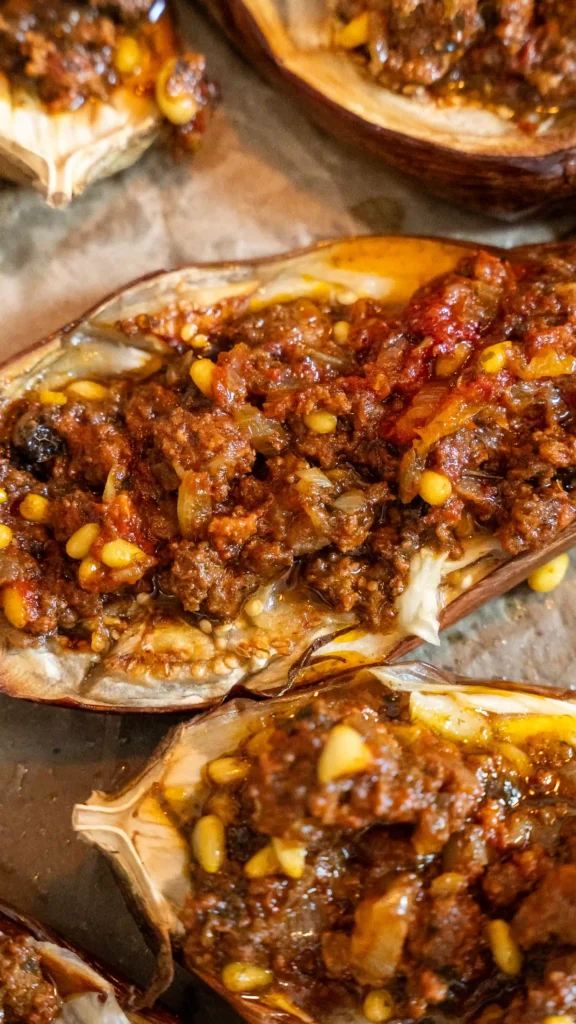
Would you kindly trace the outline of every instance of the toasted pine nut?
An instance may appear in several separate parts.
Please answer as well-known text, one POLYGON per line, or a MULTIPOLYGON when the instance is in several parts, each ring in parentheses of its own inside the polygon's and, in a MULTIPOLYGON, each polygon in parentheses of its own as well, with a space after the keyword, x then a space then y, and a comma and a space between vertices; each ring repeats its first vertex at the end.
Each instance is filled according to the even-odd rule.
POLYGON ((19 629, 23 629, 28 621, 28 612, 24 598, 19 589, 15 586, 8 586, 3 589, 2 597, 4 614, 12 626, 19 629))
POLYGON ((335 39, 336 45, 346 49, 354 49, 364 45, 368 42, 369 24, 369 12, 363 12, 354 18, 342 29, 337 33, 335 39))
POLYGON ((198 333, 194 338, 191 343, 191 347, 194 349, 199 349, 206 348, 210 343, 209 339, 207 335, 202 333, 198 333))
POLYGON ((419 495, 429 504, 435 506, 444 504, 450 497, 452 493, 452 485, 449 479, 444 474, 429 470, 425 470, 420 478, 419 495))
POLYGON ((333 727, 329 733, 318 763, 318 778, 321 783, 326 783, 340 777, 362 771, 369 767, 372 761, 372 756, 369 749, 360 734, 350 726, 341 724, 333 727))
POLYGON ((323 435, 335 432, 337 425, 337 417, 333 414, 327 411, 318 410, 305 415, 303 419, 306 426, 311 432, 323 435))
POLYGON ((451 895, 461 891, 467 887, 467 880, 464 875, 456 872, 444 872, 435 878, 430 885, 430 891, 433 896, 440 896, 451 895))
POLYGON ((207 397, 211 397, 212 391, 212 380, 215 368, 214 363, 208 359, 198 359, 192 363, 190 370, 190 375, 192 380, 203 394, 207 397))
POLYGON ((333 326, 332 331, 334 339, 338 344, 344 344, 348 338, 350 330, 350 324, 344 320, 339 320, 333 326))
POLYGON ((122 74, 131 74, 137 69, 142 60, 142 53, 141 48, 137 40, 130 36, 123 36, 119 41, 114 52, 113 62, 118 71, 122 74))
POLYGON ((267 750, 270 738, 274 730, 269 727, 260 730, 250 737, 246 745, 246 750, 249 756, 256 758, 267 750))
POLYGON ((244 610, 247 615, 252 618, 259 616, 263 610, 263 605, 262 601, 256 598, 252 598, 246 602, 246 605, 244 606, 244 610))
POLYGON ((272 838, 273 849, 282 870, 289 877, 295 879, 301 878, 304 872, 307 852, 306 848, 301 844, 278 838, 272 838))
POLYGON ((107 388, 99 383, 88 380, 77 380, 68 385, 67 391, 77 397, 89 400, 103 400, 108 396, 109 392, 107 388))
POLYGON ((383 1024, 393 1016, 394 1010, 394 1002, 390 993, 385 989, 377 989, 368 993, 363 1002, 363 1013, 367 1020, 372 1024, 383 1024))
POLYGON ((91 649, 96 653, 101 653, 108 649, 109 642, 106 636, 102 633, 94 631, 91 635, 91 649))
POLYGON ((50 503, 48 499, 41 495, 30 493, 23 499, 19 507, 19 511, 22 517, 28 521, 40 523, 44 523, 48 521, 50 512, 50 503))
POLYGON ((172 57, 164 64, 156 80, 156 100, 162 113, 172 124, 179 125, 185 124, 194 118, 198 109, 197 101, 191 92, 181 93, 177 95, 171 95, 167 88, 169 80, 174 72, 178 61, 178 57, 172 57))
POLYGON ((487 926, 487 936, 494 960, 502 972, 508 975, 515 975, 520 972, 522 965, 522 957, 519 947, 512 934, 509 924, 503 920, 491 920, 487 926))
POLYGON ((101 553, 101 561, 108 567, 114 569, 125 568, 146 557, 145 552, 135 544, 122 539, 118 539, 110 542, 103 545, 101 553))
POLYGON ((212 874, 217 873, 222 866, 225 858, 225 832, 224 825, 216 815, 210 814, 199 818, 194 827, 192 834, 192 849, 197 861, 206 872, 212 874))
POLYGON ((40 391, 39 396, 39 400, 41 404, 62 406, 67 403, 67 396, 62 392, 45 389, 40 391))
POLYGON ((272 843, 270 843, 259 850, 244 864, 244 874, 250 878, 260 878, 279 873, 281 869, 280 864, 272 843))
POLYGON ((10 527, 4 524, 0 524, 0 549, 6 548, 11 542, 13 538, 13 532, 10 527))
POLYGON ((528 578, 528 583, 531 589, 540 593, 547 593, 556 588, 562 581, 567 571, 569 564, 569 558, 568 554, 564 553, 535 570, 528 578))
POLYGON ((185 323, 181 329, 180 334, 181 339, 185 342, 189 342, 195 337, 198 332, 198 328, 197 324, 193 323, 185 323))
POLYGON ((66 543, 66 552, 68 556, 74 559, 84 559, 89 553, 92 545, 100 533, 100 528, 98 524, 92 523, 88 523, 81 527, 73 533, 66 543))
POLYGON ((78 571, 78 578, 80 585, 84 586, 89 583, 99 570, 100 566, 97 560, 87 555, 80 563, 78 571))
POLYGON ((486 347, 483 349, 480 355, 480 364, 482 369, 488 373, 496 373, 502 370, 505 366, 510 346, 507 342, 503 342, 486 347))
POLYGON ((241 993, 251 991, 268 986, 272 982, 273 978, 272 972, 252 964, 243 962, 234 962, 226 965, 222 973, 222 979, 225 986, 229 991, 241 993))
POLYGON ((239 781, 245 778, 249 770, 249 765, 245 762, 237 758, 231 757, 224 757, 211 762, 208 766, 208 774, 213 782, 219 785, 224 785, 239 781))

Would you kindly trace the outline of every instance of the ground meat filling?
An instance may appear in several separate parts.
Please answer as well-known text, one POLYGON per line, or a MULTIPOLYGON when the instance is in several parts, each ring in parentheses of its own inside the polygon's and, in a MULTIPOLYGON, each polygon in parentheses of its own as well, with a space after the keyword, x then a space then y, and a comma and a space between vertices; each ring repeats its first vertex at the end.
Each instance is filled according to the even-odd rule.
POLYGON ((0 932, 0 1020, 5 1024, 52 1024, 61 1009, 62 1003, 54 984, 45 977, 32 939, 23 935, 4 935, 0 932))
POLYGON ((117 324, 129 339, 151 334, 162 340, 164 354, 151 356, 141 370, 116 377, 58 383, 29 392, 6 409, 0 431, 0 584, 6 616, 15 628, 40 636, 56 632, 68 644, 93 643, 102 652, 133 615, 160 602, 194 617, 232 620, 258 587, 281 578, 312 591, 338 612, 352 612, 367 628, 393 630, 415 558, 428 551, 461 561, 478 535, 495 536, 507 555, 541 549, 574 519, 576 470, 576 248, 563 257, 512 264, 481 251, 466 258, 457 270, 426 284, 401 310, 347 294, 330 302, 301 297, 254 309, 239 299, 201 311, 185 304, 117 324))
MULTIPOLYGON (((0 73, 5 73, 12 86, 34 93, 49 112, 75 111, 88 101, 107 101, 115 88, 123 85, 139 94, 154 94, 156 80, 165 66, 166 37, 169 30, 163 2, 155 3, 150 0, 50 0, 0 0, 0 73)), ((207 118, 216 98, 214 87, 206 80, 204 59, 196 54, 187 54, 167 70, 158 92, 159 104, 168 119, 179 125, 179 141, 185 144, 196 142, 206 126, 207 118), (174 105, 184 93, 190 108, 188 118, 171 116, 174 105)))
POLYGON ((535 131, 543 120, 573 106, 576 101, 576 12, 572 0, 495 0, 487 3, 482 0, 336 0, 334 7, 336 15, 335 44, 347 48, 384 86, 414 97, 428 93, 453 102, 475 100, 496 108, 505 117, 515 116, 526 131, 535 131))
POLYGON ((281 714, 207 767, 200 804, 179 822, 192 847, 191 894, 182 918, 187 933, 183 951, 189 966, 222 979, 227 989, 260 998, 267 1005, 325 1020, 330 1009, 363 1012, 369 1021, 451 1019, 490 1024, 541 1023, 560 1016, 568 1024, 576 1011, 576 830, 573 744, 517 722, 514 744, 489 740, 463 745, 434 732, 408 709, 408 698, 393 696, 369 680, 315 698, 284 718, 281 714))

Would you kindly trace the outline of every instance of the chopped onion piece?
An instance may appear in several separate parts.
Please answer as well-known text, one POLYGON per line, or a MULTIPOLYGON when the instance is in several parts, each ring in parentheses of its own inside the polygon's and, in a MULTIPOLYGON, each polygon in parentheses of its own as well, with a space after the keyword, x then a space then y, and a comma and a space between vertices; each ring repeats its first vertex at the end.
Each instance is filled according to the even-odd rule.
POLYGON ((329 478, 319 468, 311 467, 305 470, 298 471, 299 482, 296 486, 299 491, 304 493, 316 490, 319 488, 332 488, 333 485, 329 478))
POLYGON ((182 536, 186 539, 192 539, 198 535, 212 516, 212 502, 211 491, 207 475, 190 471, 184 473, 178 492, 177 514, 182 536))
POLYGON ((109 471, 104 488, 102 496, 102 500, 104 504, 110 504, 121 490, 122 482, 126 473, 125 467, 114 465, 109 471))
POLYGON ((400 876, 382 897, 363 899, 357 907, 351 945, 351 959, 355 977, 363 983, 374 985, 384 983, 393 977, 402 953, 416 897, 417 885, 409 876, 400 876))
POLYGON ((279 423, 264 416, 262 412, 251 405, 246 404, 234 413, 234 420, 247 431, 254 449, 261 454, 268 456, 275 454, 287 445, 287 436, 284 427, 279 423))
POLYGON ((342 512, 351 515, 360 512, 366 505, 366 498, 364 492, 358 489, 353 489, 343 494, 337 498, 331 503, 333 507, 342 512))

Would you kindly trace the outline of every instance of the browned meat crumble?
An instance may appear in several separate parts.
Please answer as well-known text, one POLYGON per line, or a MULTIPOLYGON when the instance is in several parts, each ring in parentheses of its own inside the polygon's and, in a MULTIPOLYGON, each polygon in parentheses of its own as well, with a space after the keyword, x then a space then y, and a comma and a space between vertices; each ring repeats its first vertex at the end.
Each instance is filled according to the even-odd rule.
POLYGON ((319 1021, 362 1009, 368 1020, 465 1020, 478 1024, 542 1024, 560 1017, 567 1024, 576 1013, 576 841, 574 747, 550 732, 529 729, 513 743, 453 742, 406 715, 406 701, 369 682, 313 698, 294 713, 282 715, 208 767, 201 804, 181 827, 192 843, 192 892, 182 919, 187 933, 183 951, 189 966, 223 981, 227 988, 278 1007, 278 995, 319 1021), (346 759, 334 736, 343 732, 357 740, 346 759))
POLYGON ((5 935, 0 932, 0 1020, 5 1024, 51 1024, 59 1014, 62 1003, 54 984, 44 976, 39 958, 32 939, 27 936, 15 934, 5 935))
POLYGON ((443 99, 456 100, 462 96, 500 109, 504 116, 515 116, 526 131, 535 131, 544 118, 574 106, 576 99, 576 9, 570 0, 418 0, 336 0, 334 7, 337 20, 336 37, 362 60, 369 72, 385 86, 412 96, 429 93, 443 99))
POLYGON ((353 611, 364 625, 383 631, 394 626, 397 596, 405 589, 411 557, 425 546, 461 559, 464 545, 480 530, 495 535, 508 555, 542 548, 574 519, 576 455, 576 252, 513 264, 484 252, 472 253, 457 269, 424 287, 399 311, 364 298, 340 304, 302 298, 250 310, 242 299, 201 312, 183 306, 118 324, 129 337, 152 333, 167 342, 169 355, 153 356, 142 372, 91 382, 79 392, 73 386, 55 394, 33 390, 7 408, 0 437, 1 525, 11 540, 0 549, 0 576, 5 612, 13 625, 39 636, 57 631, 78 643, 96 634, 105 648, 111 601, 116 631, 135 601, 175 600, 190 615, 232 619, 256 587, 290 571, 338 610, 353 611), (75 535, 84 526, 93 530, 84 551, 75 535))

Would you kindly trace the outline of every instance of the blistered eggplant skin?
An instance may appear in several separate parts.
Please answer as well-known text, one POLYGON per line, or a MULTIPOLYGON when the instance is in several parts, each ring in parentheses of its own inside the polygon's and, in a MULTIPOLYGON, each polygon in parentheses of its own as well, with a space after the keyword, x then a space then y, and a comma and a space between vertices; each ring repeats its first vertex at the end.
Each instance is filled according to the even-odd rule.
MULTIPOLYGON (((314 273, 320 279, 326 265, 331 275, 343 273, 349 285, 350 273, 364 274, 369 267, 372 286, 380 274, 393 302, 404 303, 415 289, 442 271, 450 271, 474 246, 435 239, 362 238, 327 244, 287 256, 235 264, 195 265, 173 273, 154 275, 117 292, 79 320, 0 368, 0 381, 7 404, 22 393, 22 389, 39 387, 46 375, 65 366, 71 375, 70 360, 80 345, 88 344, 97 361, 113 351, 125 366, 136 367, 147 360, 154 349, 132 345, 132 339, 106 335, 109 325, 142 309, 157 310, 159 297, 164 304, 176 295, 203 296, 214 293, 268 297, 287 280, 293 288, 301 273, 314 273), (393 270, 400 265, 411 272, 396 283, 393 270)), ((23 698, 97 710, 154 712, 206 707, 221 699, 239 681, 255 691, 271 693, 283 685, 289 665, 282 658, 274 659, 260 671, 247 673, 243 666, 208 683, 190 677, 185 663, 181 677, 139 680, 135 686, 120 656, 112 665, 93 651, 79 654, 61 649, 52 641, 17 646, 6 628, 0 654, 0 690, 23 698)), ((576 527, 568 527, 545 549, 490 566, 483 579, 478 577, 472 588, 450 602, 440 616, 443 628, 523 580, 533 569, 574 544, 576 527)), ((371 660, 383 657, 382 637, 371 637, 377 646, 365 647, 363 637, 331 648, 345 664, 348 653, 371 660)), ((564 252, 562 245, 518 250, 518 259, 564 252)), ((388 644, 385 654, 392 659, 421 641, 403 637, 397 644, 388 644)), ((29 425, 17 426, 13 440, 26 447, 29 425)), ((343 623, 327 624, 322 610, 322 632, 329 633, 340 628, 343 623)), ((303 636, 300 650, 293 652, 295 661, 306 649, 310 640, 303 636)), ((142 638, 135 635, 136 651, 142 638)))
MULTIPOLYGON (((509 146, 495 137, 492 146, 483 147, 483 151, 466 150, 466 138, 459 138, 455 127, 443 133, 432 128, 426 136, 411 135, 405 127, 392 129, 356 112, 361 105, 357 96, 353 110, 329 96, 280 57, 271 39, 274 30, 267 7, 261 0, 202 0, 204 5, 239 49, 266 77, 291 94, 306 114, 321 128, 328 131, 340 140, 380 158, 402 176, 407 175, 434 193, 450 198, 465 206, 509 220, 524 216, 541 207, 551 210, 576 193, 576 125, 573 118, 554 144, 547 147, 527 136, 523 150, 511 152, 509 146), (254 15, 261 12, 262 21, 270 30, 270 37, 254 15)), ((370 83, 371 89, 377 88, 382 94, 379 102, 386 104, 385 89, 370 83)), ((274 0, 274 15, 282 6, 274 0)))
MULTIPOLYGON (((113 986, 114 992, 120 1006, 129 1011, 142 997, 142 993, 128 980, 117 975, 108 968, 103 966, 92 957, 80 951, 56 932, 32 918, 21 913, 10 904, 0 900, 0 933, 8 935, 26 935, 40 943, 49 943, 76 954, 90 969, 97 972, 105 982, 113 986)), ((178 1024, 178 1019, 160 1006, 138 1011, 137 1020, 151 1024, 178 1024)))

